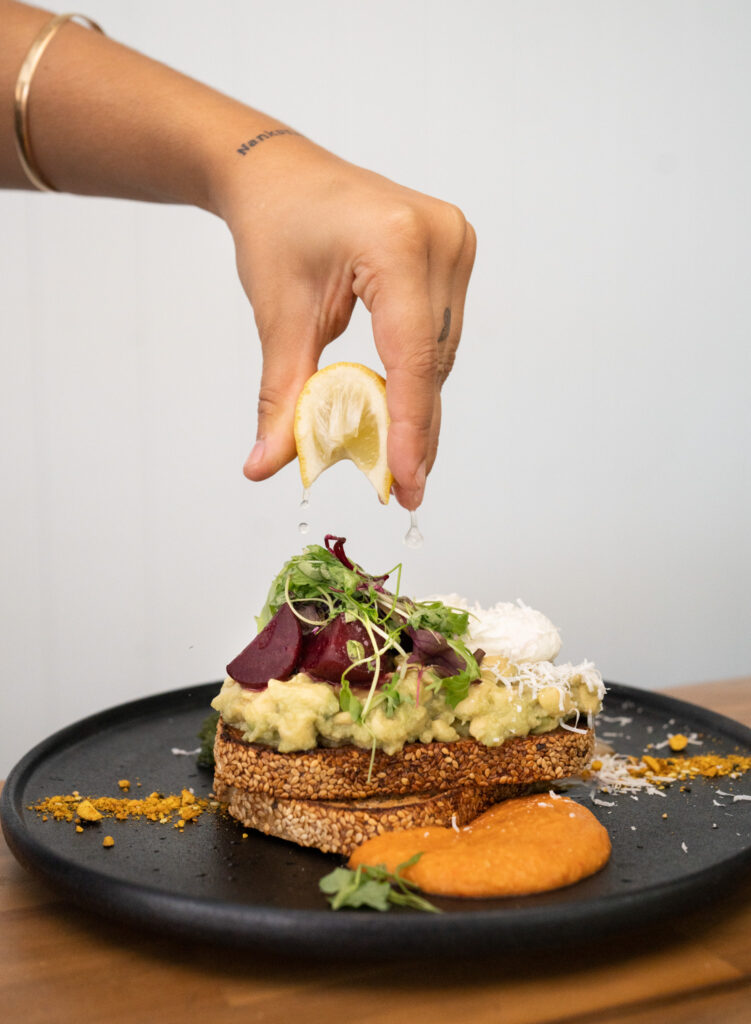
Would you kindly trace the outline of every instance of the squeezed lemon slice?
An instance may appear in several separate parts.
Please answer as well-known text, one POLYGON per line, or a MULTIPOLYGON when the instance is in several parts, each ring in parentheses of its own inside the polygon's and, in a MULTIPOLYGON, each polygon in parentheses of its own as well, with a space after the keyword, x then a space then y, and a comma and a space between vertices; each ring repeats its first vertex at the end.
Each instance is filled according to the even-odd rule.
POLYGON ((386 400, 386 382, 379 374, 359 363, 338 362, 320 370, 307 381, 297 401, 294 423, 294 433, 303 486, 308 489, 322 472, 340 460, 350 459, 372 484, 383 504, 388 503, 393 478, 387 464, 386 441, 389 422, 386 400))

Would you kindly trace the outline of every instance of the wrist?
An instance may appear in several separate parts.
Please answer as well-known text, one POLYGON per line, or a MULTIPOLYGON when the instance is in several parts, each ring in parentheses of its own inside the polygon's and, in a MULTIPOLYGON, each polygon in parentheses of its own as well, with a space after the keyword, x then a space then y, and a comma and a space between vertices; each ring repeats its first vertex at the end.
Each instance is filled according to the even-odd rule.
POLYGON ((207 118, 202 151, 202 168, 205 203, 198 203, 230 224, 233 212, 242 200, 247 201, 249 195, 260 195, 264 189, 265 173, 274 156, 268 152, 279 144, 303 137, 295 130, 273 118, 233 100, 223 97, 225 105, 218 118, 215 111, 207 118))
POLYGON ((347 163, 313 142, 294 128, 249 108, 243 108, 243 114, 224 134, 223 141, 214 147, 209 162, 209 179, 210 209, 224 220, 234 234, 269 218, 280 224, 300 210, 300 205, 336 191, 336 182, 341 180, 347 163))

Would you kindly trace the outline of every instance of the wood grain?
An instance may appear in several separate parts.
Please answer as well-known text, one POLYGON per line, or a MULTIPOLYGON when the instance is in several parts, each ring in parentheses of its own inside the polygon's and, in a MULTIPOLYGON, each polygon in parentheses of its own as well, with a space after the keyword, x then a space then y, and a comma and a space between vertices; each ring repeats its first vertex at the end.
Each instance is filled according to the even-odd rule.
MULTIPOLYGON (((704 911, 640 932, 595 943, 592 948, 553 954, 488 956, 470 961, 437 965, 420 959, 418 950, 404 950, 403 960, 393 967, 356 962, 325 966, 295 963, 254 953, 151 936, 79 910, 23 870, 2 842, 0 854, 0 1017, 25 1024, 72 1024, 144 1022, 157 1020, 161 1023, 260 1021, 272 1024, 298 1019, 308 1024, 331 1024, 332 1016, 372 1024, 419 1024, 450 1019, 485 1024, 503 1019, 504 1024, 595 1024, 705 1024, 747 1024, 751 1002, 751 877, 730 898, 704 911)), ((682 688, 670 693, 751 724, 751 678, 682 688)))

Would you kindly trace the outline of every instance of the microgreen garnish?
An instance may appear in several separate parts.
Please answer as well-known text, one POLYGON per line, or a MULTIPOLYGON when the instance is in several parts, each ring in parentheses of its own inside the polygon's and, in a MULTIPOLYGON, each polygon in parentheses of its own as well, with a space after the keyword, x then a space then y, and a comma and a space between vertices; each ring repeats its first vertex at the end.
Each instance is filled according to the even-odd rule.
POLYGON ((389 682, 382 687, 381 692, 385 702, 384 711, 386 717, 392 718, 403 699, 402 694, 398 691, 397 686, 398 679, 394 676, 389 682))
POLYGON ((304 624, 318 630, 343 613, 346 622, 358 622, 364 629, 371 648, 356 640, 347 640, 346 651, 351 663, 341 678, 340 707, 351 714, 352 719, 363 725, 373 707, 382 706, 387 717, 392 717, 403 698, 397 691, 394 678, 383 687, 383 660, 390 666, 394 655, 409 656, 409 662, 432 670, 431 690, 442 693, 453 708, 467 695, 469 683, 479 677, 478 660, 459 638, 467 630, 468 612, 448 607, 439 601, 416 602, 400 595, 401 563, 383 575, 372 576, 351 561, 344 551, 344 538, 326 535, 325 546, 311 545, 288 561, 273 582, 257 625, 260 631, 285 602, 304 624), (369 691, 363 702, 351 694, 347 678, 353 668, 365 666, 372 672, 369 691), (384 584, 396 573, 396 592, 385 589, 384 584))
POLYGON ((346 644, 347 654, 352 662, 360 662, 365 660, 365 650, 364 646, 361 642, 354 640, 348 640, 346 644))
POLYGON ((401 873, 418 861, 422 854, 418 853, 398 866, 393 873, 388 872, 384 865, 360 865, 354 870, 342 867, 336 868, 320 880, 319 887, 327 896, 333 909, 368 907, 381 911, 387 911, 391 904, 434 913, 441 913, 439 909, 415 892, 415 884, 403 878, 401 873))
POLYGON ((348 683, 345 679, 342 683, 339 696, 339 701, 341 710, 349 713, 355 723, 361 723, 362 702, 352 694, 348 683))

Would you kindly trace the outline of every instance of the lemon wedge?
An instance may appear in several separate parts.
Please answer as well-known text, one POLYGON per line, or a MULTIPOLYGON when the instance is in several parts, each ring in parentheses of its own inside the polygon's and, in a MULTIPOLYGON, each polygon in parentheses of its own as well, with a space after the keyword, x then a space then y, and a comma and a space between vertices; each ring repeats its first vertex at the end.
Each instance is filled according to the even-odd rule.
POLYGON ((373 485, 382 504, 388 503, 393 478, 387 464, 386 443, 389 420, 386 401, 386 383, 383 377, 359 363, 339 362, 321 369, 308 379, 297 401, 294 423, 294 433, 303 486, 307 490, 324 470, 343 459, 350 459, 373 485))

